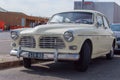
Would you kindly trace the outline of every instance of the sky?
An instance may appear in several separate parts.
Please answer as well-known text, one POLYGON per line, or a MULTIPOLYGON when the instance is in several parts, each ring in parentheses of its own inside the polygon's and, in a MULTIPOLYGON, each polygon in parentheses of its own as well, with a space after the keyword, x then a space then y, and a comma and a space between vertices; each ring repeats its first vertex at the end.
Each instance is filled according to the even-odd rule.
MULTIPOLYGON (((37 16, 45 17, 49 17, 56 13, 60 12, 65 11, 73 10, 74 6, 74 1, 82 1, 80 0, 0 0, 0 7, 1 7, 6 10, 9 11, 18 12, 22 12, 28 15, 37 16)), ((112 2, 114 1, 118 3, 120 3, 120 0, 84 0, 87 1, 103 1, 101 2, 108 1, 112 2)))

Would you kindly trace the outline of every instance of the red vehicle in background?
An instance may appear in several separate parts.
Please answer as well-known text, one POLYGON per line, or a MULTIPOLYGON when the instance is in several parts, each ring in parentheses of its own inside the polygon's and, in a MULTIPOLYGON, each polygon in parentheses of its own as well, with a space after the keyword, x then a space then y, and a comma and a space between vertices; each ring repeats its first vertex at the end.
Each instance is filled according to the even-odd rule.
POLYGON ((16 25, 12 26, 13 25, 10 26, 6 26, 4 21, 0 21, 0 30, 2 31, 15 29, 22 28, 28 28, 30 27, 16 25))
POLYGON ((0 22, 0 30, 4 31, 5 27, 5 22, 1 21, 0 22))

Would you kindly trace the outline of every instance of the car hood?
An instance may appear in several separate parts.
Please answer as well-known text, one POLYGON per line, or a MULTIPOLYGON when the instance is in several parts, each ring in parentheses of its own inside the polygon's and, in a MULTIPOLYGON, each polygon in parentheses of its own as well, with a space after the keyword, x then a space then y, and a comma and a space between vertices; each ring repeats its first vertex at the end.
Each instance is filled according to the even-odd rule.
POLYGON ((120 31, 114 31, 113 30, 115 37, 120 37, 120 31))
POLYGON ((64 32, 69 30, 72 31, 70 30, 74 31, 80 29, 90 29, 90 25, 86 24, 48 24, 46 25, 40 25, 34 28, 30 28, 32 29, 22 31, 21 34, 64 34, 64 32))

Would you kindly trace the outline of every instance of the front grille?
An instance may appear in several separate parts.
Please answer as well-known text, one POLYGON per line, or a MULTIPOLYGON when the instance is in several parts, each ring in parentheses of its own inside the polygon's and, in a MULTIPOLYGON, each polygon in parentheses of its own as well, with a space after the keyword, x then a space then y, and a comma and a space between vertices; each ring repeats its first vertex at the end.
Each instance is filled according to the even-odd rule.
POLYGON ((23 36, 20 40, 19 45, 22 47, 35 48, 36 45, 34 37, 30 36, 23 36))
POLYGON ((39 43, 40 48, 48 48, 53 49, 57 48, 61 49, 65 48, 65 45, 62 39, 58 37, 41 37, 39 43))

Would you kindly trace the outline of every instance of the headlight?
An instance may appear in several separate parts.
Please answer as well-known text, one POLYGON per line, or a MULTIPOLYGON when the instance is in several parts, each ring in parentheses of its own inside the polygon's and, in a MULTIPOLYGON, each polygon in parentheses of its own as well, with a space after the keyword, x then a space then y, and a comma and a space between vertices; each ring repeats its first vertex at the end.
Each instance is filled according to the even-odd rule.
POLYGON ((71 31, 67 31, 64 33, 64 37, 66 41, 71 42, 74 40, 73 32, 71 31))
POLYGON ((18 39, 19 35, 18 37, 18 32, 14 31, 11 31, 11 38, 14 40, 18 39))

